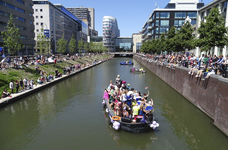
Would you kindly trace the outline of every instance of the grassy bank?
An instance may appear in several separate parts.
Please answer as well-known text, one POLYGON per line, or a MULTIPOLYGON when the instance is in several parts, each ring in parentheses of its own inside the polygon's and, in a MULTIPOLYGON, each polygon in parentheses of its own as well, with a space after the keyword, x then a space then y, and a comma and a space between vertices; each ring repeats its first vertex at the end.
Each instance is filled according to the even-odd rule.
MULTIPOLYGON (((28 80, 32 79, 35 81, 40 77, 39 72, 35 70, 35 65, 29 65, 29 67, 22 66, 24 67, 21 69, 17 69, 11 68, 3 70, 0 70, 0 98, 2 95, 2 93, 4 89, 7 89, 8 92, 10 92, 9 85, 10 81, 13 80, 14 80, 14 88, 15 86, 15 80, 20 80, 20 78, 24 79, 25 76, 28 80)), ((39 65, 39 66, 43 72, 44 70, 47 74, 53 74, 54 76, 56 69, 62 73, 63 73, 63 68, 67 66, 78 64, 83 65, 81 64, 86 64, 95 60, 101 60, 109 57, 108 53, 107 55, 97 55, 89 57, 90 56, 83 57, 73 60, 67 60, 60 63, 55 64, 39 65)), ((17 89, 14 89, 14 93, 16 90, 17 89)))

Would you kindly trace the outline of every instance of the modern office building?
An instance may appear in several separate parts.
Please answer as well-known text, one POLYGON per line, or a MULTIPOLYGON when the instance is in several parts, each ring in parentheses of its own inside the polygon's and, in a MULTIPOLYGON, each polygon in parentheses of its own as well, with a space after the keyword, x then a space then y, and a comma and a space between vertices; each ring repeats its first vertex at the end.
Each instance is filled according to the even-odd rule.
POLYGON ((115 51, 116 42, 116 38, 120 36, 120 32, 118 28, 118 26, 116 18, 109 16, 104 16, 103 19, 103 45, 107 47, 109 51, 115 51))
POLYGON ((97 36, 98 34, 98 33, 95 29, 95 12, 94 8, 77 7, 76 7, 71 7, 73 8, 67 8, 71 13, 84 22, 88 24, 88 35, 91 36, 97 36))
MULTIPOLYGON (((198 10, 197 23, 197 30, 200 26, 200 22, 203 21, 207 21, 204 18, 209 15, 210 11, 213 7, 218 7, 221 13, 221 16, 224 17, 225 21, 225 26, 228 27, 228 15, 227 6, 228 0, 215 0, 210 3, 206 5, 198 10)), ((215 47, 210 50, 210 54, 212 55, 216 55, 218 56, 223 55, 225 57, 227 54, 228 56, 228 49, 226 45, 224 48, 215 47)), ((202 53, 201 52, 199 48, 197 48, 195 52, 195 55, 198 56, 202 53)))
MULTIPOLYGON (((20 29, 21 39, 22 45, 23 45, 21 50, 18 51, 18 54, 22 55, 27 54, 33 54, 34 50, 35 41, 34 40, 35 35, 34 32, 34 26, 33 21, 34 23, 33 12, 33 7, 32 9, 33 4, 32 0, 0 0, 0 32, 5 30, 4 28, 7 24, 7 23, 10 18, 10 14, 12 14, 14 18, 14 23, 16 27, 20 29)), ((3 40, 1 36, 0 37, 0 47, 3 47, 3 40)), ((3 52, 7 54, 7 48, 5 47, 3 52)))
POLYGON ((129 51, 127 52, 132 52, 133 48, 133 42, 132 37, 117 37, 116 40, 116 50, 114 51, 119 52, 124 52, 129 51))
POLYGON ((84 42, 87 42, 87 32, 88 34, 87 26, 85 23, 76 17, 71 13, 63 6, 60 4, 52 4, 50 1, 46 0, 39 1, 35 0, 33 0, 34 17, 35 33, 36 37, 43 27, 45 35, 49 37, 50 37, 51 43, 51 48, 53 52, 57 52, 57 41, 62 38, 62 37, 64 33, 64 38, 69 42, 72 36, 72 34, 77 41, 78 41, 82 39, 84 42))
POLYGON ((204 6, 204 3, 199 3, 199 0, 171 0, 167 5, 165 8, 161 9, 158 8, 154 9, 143 26, 142 29, 143 34, 142 37, 142 42, 144 42, 151 39, 159 37, 163 32, 168 32, 173 25, 177 28, 175 29, 180 29, 188 15, 191 20, 192 25, 196 24, 197 16, 197 10, 204 6))
POLYGON ((132 34, 133 46, 133 51, 134 53, 138 53, 141 48, 142 42, 141 43, 142 39, 142 34, 140 33, 134 33, 132 34))

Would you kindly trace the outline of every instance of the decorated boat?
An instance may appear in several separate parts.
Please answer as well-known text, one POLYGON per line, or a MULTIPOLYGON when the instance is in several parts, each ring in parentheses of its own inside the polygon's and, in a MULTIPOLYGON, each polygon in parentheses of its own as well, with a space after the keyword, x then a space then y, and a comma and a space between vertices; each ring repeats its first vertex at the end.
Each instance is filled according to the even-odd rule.
MULTIPOLYGON (((110 122, 115 130, 119 130, 119 129, 130 132, 137 133, 145 132, 145 131, 159 127, 159 124, 156 122, 154 117, 153 114, 152 114, 146 118, 144 122, 142 122, 140 121, 144 118, 141 116, 137 116, 136 119, 137 121, 134 120, 134 118, 124 117, 120 117, 115 115, 114 110, 110 107, 109 102, 108 100, 103 100, 102 105, 103 103, 104 108, 106 108, 106 113, 108 113, 109 118, 110 122)), ((152 105, 151 107, 150 105, 148 109, 151 109, 152 105)))
POLYGON ((129 63, 128 61, 126 62, 120 62, 120 65, 133 65, 133 63, 130 59, 129 63))
POLYGON ((146 71, 142 69, 138 69, 132 68, 131 67, 130 72, 139 73, 146 73, 146 71))

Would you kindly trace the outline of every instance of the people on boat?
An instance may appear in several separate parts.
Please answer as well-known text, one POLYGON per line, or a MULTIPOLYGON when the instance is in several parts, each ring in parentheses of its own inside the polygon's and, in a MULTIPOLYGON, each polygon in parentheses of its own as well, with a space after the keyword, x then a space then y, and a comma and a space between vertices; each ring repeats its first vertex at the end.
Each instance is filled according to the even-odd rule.
POLYGON ((142 66, 139 70, 139 71, 143 71, 143 70, 142 66))
POLYGON ((121 83, 121 80, 120 75, 117 75, 116 82, 117 85, 121 83))
POLYGON ((107 100, 108 99, 107 103, 108 102, 110 107, 114 112, 116 116, 123 117, 129 117, 133 123, 134 122, 146 123, 148 118, 153 118, 153 114, 152 114, 154 110, 153 107, 153 99, 147 101, 147 100, 149 96, 149 90, 147 94, 143 93, 141 96, 141 92, 137 91, 133 88, 130 88, 130 84, 123 80, 124 81, 119 82, 120 77, 118 74, 116 80, 115 84, 112 84, 112 79, 110 82, 109 86, 104 92, 103 98, 107 100), (151 109, 147 109, 147 107, 149 108, 151 109))

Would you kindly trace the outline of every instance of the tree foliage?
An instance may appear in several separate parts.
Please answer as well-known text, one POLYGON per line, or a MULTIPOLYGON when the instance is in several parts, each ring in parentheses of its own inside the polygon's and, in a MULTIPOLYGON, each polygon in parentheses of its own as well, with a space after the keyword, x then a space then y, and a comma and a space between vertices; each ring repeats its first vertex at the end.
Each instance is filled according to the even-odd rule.
POLYGON ((1 35, 4 43, 3 45, 8 48, 8 53, 11 54, 15 55, 17 50, 20 50, 22 45, 21 44, 20 33, 19 28, 17 28, 13 22, 14 20, 13 21, 13 16, 11 13, 10 18, 8 22, 6 27, 5 28, 4 26, 5 30, 1 32, 1 35))
POLYGON ((209 14, 206 18, 205 16, 206 22, 202 21, 200 26, 198 30, 199 36, 199 37, 196 42, 196 45, 200 47, 201 51, 208 51, 213 47, 217 46, 218 47, 223 47, 227 44, 228 38, 226 35, 228 30, 227 26, 226 28, 225 25, 225 20, 220 13, 218 8, 215 7, 211 9, 209 14))
POLYGON ((57 48, 58 52, 62 53, 66 52, 67 46, 67 42, 64 38, 64 32, 62 38, 57 41, 57 48))
POLYGON ((71 39, 68 45, 70 53, 74 53, 76 50, 76 40, 73 35, 72 33, 71 39))
POLYGON ((84 47, 84 43, 82 39, 79 41, 78 42, 78 48, 79 54, 80 52, 84 47))
POLYGON ((42 27, 41 30, 37 35, 37 42, 36 40, 37 45, 38 49, 39 47, 40 53, 44 53, 42 54, 47 53, 50 51, 50 39, 45 36, 44 34, 44 30, 42 27))

